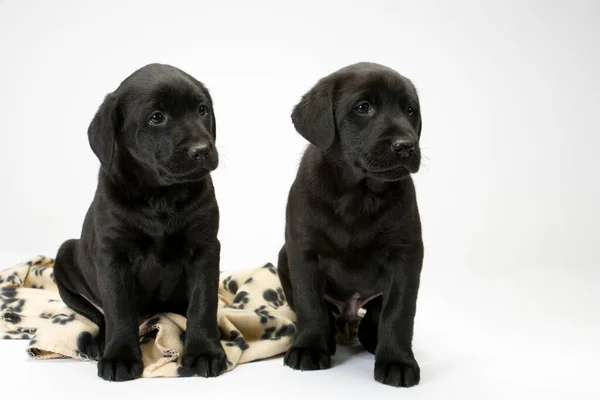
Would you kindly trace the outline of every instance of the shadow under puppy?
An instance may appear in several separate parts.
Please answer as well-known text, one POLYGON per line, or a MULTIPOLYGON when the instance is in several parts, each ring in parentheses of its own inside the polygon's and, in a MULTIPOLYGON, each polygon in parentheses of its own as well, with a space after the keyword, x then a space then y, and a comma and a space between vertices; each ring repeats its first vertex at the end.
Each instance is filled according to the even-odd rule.
POLYGON ((292 113, 292 120, 297 131, 311 143, 304 154, 295 180, 290 190, 286 215, 285 244, 279 254, 279 272, 287 300, 297 314, 297 332, 294 345, 285 355, 284 364, 294 369, 313 370, 328 368, 335 349, 335 324, 343 325, 357 321, 360 307, 367 311, 359 326, 358 338, 367 350, 375 354, 375 380, 389 385, 408 387, 419 384, 420 370, 412 350, 413 325, 423 257, 421 226, 414 186, 410 174, 419 171, 421 122, 417 93, 411 82, 390 68, 372 63, 358 63, 344 68, 320 80, 301 100, 292 113))
POLYGON ((125 381, 141 376, 143 370, 138 331, 140 320, 159 312, 172 312, 187 316, 187 328, 180 375, 218 376, 226 369, 226 357, 220 343, 217 315, 220 244, 218 240, 219 211, 210 174, 218 166, 218 155, 215 147, 216 123, 210 95, 202 83, 179 69, 168 65, 150 64, 138 70, 123 81, 116 91, 106 96, 89 127, 88 138, 92 149, 101 162, 96 193, 85 218, 80 239, 65 241, 56 256, 55 275, 61 297, 67 305, 99 326, 100 332, 96 339, 79 342, 80 352, 98 360, 98 375, 106 380, 125 381))

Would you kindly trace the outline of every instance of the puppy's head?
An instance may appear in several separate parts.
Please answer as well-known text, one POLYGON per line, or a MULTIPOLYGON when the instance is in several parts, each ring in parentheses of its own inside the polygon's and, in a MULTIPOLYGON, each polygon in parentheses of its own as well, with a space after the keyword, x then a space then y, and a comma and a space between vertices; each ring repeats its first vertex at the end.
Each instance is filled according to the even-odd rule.
POLYGON ((381 180, 390 181, 399 180, 420 169, 420 151, 419 142, 421 131, 421 120, 418 96, 414 87, 409 80, 390 68, 372 63, 357 63, 344 68, 322 79, 303 97, 292 113, 292 120, 297 131, 314 145, 344 162, 360 177, 366 176, 381 180))
POLYGON ((215 147, 216 125, 211 96, 203 84, 184 72, 172 66, 157 64, 150 64, 138 70, 124 80, 115 92, 108 94, 96 114, 88 129, 88 136, 91 147, 107 173, 114 173, 114 169, 130 167, 133 162, 152 183, 163 185, 200 180, 218 166, 218 155, 215 147))

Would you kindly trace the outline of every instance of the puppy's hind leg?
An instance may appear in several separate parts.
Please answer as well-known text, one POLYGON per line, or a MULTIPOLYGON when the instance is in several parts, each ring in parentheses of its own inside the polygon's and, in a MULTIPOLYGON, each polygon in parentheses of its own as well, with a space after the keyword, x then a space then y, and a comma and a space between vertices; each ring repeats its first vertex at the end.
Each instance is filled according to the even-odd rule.
POLYGON ((277 268, 278 274, 287 302, 291 309, 295 311, 293 295, 291 282, 290 277, 288 259, 286 248, 285 244, 280 251, 278 257, 278 264, 277 268))
POLYGON ((380 296, 365 304, 366 314, 359 323, 358 337, 360 342, 367 351, 374 354, 377 345, 378 337, 379 320, 382 309, 382 297, 380 296))
POLYGON ((87 332, 82 332, 79 336, 77 342, 78 351, 92 359, 98 360, 102 357, 105 343, 105 324, 103 314, 77 291, 73 282, 78 282, 83 285, 85 281, 75 264, 74 255, 74 250, 78 240, 67 240, 61 247, 58 252, 55 262, 54 270, 56 282, 61 298, 70 309, 85 317, 98 326, 99 330, 97 336, 92 336, 92 334, 87 332))
POLYGON ((102 356, 104 352, 105 342, 105 329, 103 315, 83 297, 64 288, 60 289, 61 297, 72 310, 94 322, 98 326, 99 330, 95 337, 90 333, 85 331, 79 334, 77 341, 77 348, 79 352, 94 360, 99 360, 102 356))
POLYGON ((329 351, 330 355, 335 355, 337 346, 336 337, 337 327, 336 329, 337 319, 334 313, 335 306, 329 303, 326 303, 328 312, 329 324, 329 329, 328 341, 329 351))

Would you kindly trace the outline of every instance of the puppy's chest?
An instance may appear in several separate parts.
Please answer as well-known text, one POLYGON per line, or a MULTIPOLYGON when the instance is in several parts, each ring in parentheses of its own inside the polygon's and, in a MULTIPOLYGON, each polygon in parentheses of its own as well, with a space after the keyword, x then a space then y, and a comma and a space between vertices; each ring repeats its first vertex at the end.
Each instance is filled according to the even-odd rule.
POLYGON ((171 297, 172 293, 183 279, 185 272, 185 266, 189 261, 189 251, 187 251, 185 241, 178 235, 172 235, 161 237, 147 237, 138 240, 138 250, 134 255, 132 261, 136 275, 137 282, 140 292, 153 295, 160 299, 165 300, 171 297))
POLYGON ((366 192, 342 196, 334 206, 333 213, 329 215, 327 226, 317 235, 318 241, 319 264, 327 276, 327 291, 330 298, 345 301, 353 297, 361 299, 368 298, 381 292, 382 279, 397 232, 392 223, 388 220, 390 215, 386 196, 382 197, 366 192))
POLYGON ((360 188, 355 191, 344 193, 338 196, 332 204, 334 214, 347 223, 356 224, 369 224, 379 217, 389 205, 390 199, 392 196, 388 193, 378 194, 371 191, 360 188))
POLYGON ((390 222, 384 213, 369 215, 359 212, 340 212, 340 210, 334 210, 315 226, 311 236, 317 239, 315 242, 316 246, 324 253, 336 254, 349 253, 369 254, 386 246, 395 230, 390 229, 390 222))
POLYGON ((325 273, 327 278, 327 286, 326 290, 330 298, 345 301, 353 296, 358 296, 364 299, 372 296, 381 292, 382 283, 387 259, 387 254, 383 251, 361 251, 345 252, 341 251, 335 256, 327 256, 323 255, 319 256, 319 264, 325 273))
POLYGON ((156 240, 154 244, 159 245, 161 241, 169 240, 169 237, 179 235, 179 232, 185 228, 187 224, 186 216, 170 211, 154 210, 145 214, 142 219, 145 233, 156 240))

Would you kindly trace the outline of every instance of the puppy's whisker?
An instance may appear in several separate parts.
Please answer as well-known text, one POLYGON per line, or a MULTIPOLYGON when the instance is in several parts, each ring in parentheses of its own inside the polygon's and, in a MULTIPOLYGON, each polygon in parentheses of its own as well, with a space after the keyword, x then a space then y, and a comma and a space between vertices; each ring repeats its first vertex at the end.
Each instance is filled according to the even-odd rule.
POLYGON ((227 155, 225 154, 227 153, 225 153, 220 150, 218 150, 219 158, 220 159, 227 159, 227 160, 229 159, 227 155))
POLYGON ((219 160, 220 168, 228 169, 227 161, 228 163, 229 159, 226 156, 220 153, 219 154, 219 160))
POLYGON ((430 161, 430 158, 426 155, 421 152, 421 155, 420 166, 426 169, 430 169, 429 168, 425 160, 430 161))

